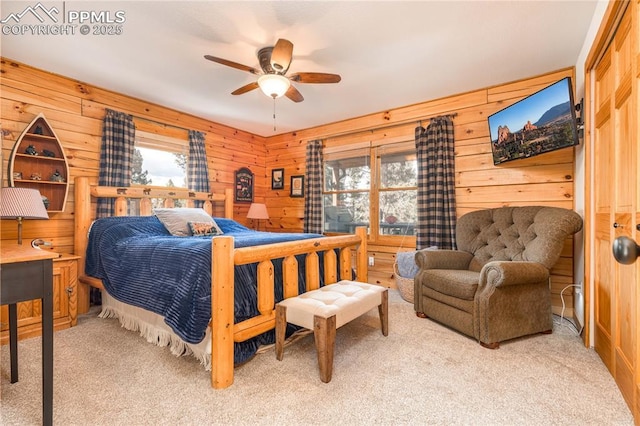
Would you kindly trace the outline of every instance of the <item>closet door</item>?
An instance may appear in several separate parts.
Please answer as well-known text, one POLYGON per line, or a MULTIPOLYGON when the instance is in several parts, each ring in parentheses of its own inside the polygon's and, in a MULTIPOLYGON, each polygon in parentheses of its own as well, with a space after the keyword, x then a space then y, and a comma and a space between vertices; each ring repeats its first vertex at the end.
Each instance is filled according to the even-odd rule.
POLYGON ((638 55, 637 2, 618 3, 617 25, 608 32, 613 35, 610 43, 601 43, 602 51, 592 56, 600 57, 586 77, 593 76, 591 92, 594 113, 592 154, 593 164, 590 193, 593 199, 593 209, 589 219, 594 233, 586 239, 594 242, 590 261, 593 265, 594 301, 594 347, 615 379, 627 403, 638 421, 638 332, 638 266, 617 264, 612 253, 612 242, 619 236, 636 237, 638 187, 638 125, 638 82, 637 59, 638 55))

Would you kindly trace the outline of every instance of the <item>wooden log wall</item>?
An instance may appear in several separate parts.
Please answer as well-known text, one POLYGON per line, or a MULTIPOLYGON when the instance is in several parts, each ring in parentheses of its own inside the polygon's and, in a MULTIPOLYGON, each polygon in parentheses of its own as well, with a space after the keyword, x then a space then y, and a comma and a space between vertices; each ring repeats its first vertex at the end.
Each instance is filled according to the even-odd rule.
MULTIPOLYGON (((255 200, 260 202, 270 182, 265 176, 265 138, 170 109, 34 68, 2 57, 0 68, 2 151, 2 185, 7 186, 7 167, 11 151, 21 132, 38 113, 43 113, 54 129, 61 141, 69 162, 71 186, 64 213, 50 213, 50 220, 24 220, 23 238, 27 243, 36 238, 42 238, 53 244, 49 249, 62 253, 73 253, 73 216, 74 208, 73 181, 76 176, 91 176, 97 183, 103 118, 107 108, 132 114, 138 130, 183 139, 188 139, 188 129, 205 132, 211 190, 220 193, 233 186, 235 170, 244 167, 251 169, 255 176, 255 200)), ((17 241, 17 226, 14 221, 1 220, 0 237, 2 241, 17 241)), ((234 218, 240 222, 250 225, 246 218, 249 205, 237 203, 234 207, 234 218)), ((213 213, 223 216, 223 210, 213 213)))
MULTIPOLYGON (((301 232, 303 227, 303 200, 289 197, 290 175, 304 174, 306 146, 308 140, 322 139, 327 147, 356 145, 366 141, 382 144, 414 140, 414 128, 422 121, 422 126, 427 126, 429 117, 455 113, 454 123, 456 158, 456 196, 458 216, 473 210, 503 206, 536 205, 556 206, 572 209, 574 205, 574 148, 568 148, 534 157, 494 166, 491 152, 488 116, 567 76, 575 80, 573 67, 543 75, 435 100, 290 133, 270 137, 267 141, 266 163, 267 175, 273 168, 285 168, 285 188, 281 190, 267 190, 265 197, 271 218, 269 222, 270 229, 290 232, 301 232)), ((369 266, 369 282, 395 287, 393 264, 398 250, 415 249, 415 238, 406 238, 401 248, 368 242, 369 255, 375 258, 374 266, 369 266)), ((552 292, 554 312, 560 312, 562 305, 560 293, 565 286, 573 282, 573 252, 571 240, 567 240, 561 259, 552 272, 552 292)), ((573 291, 565 290, 563 294, 566 307, 564 315, 573 316, 573 291)))
MULTIPOLYGON (((266 138, 41 70, 2 57, 0 68, 2 151, 2 184, 7 185, 7 165, 12 147, 24 127, 39 113, 44 113, 60 138, 69 162, 71 183, 76 176, 91 176, 97 180, 103 116, 106 108, 133 114, 138 129, 155 134, 187 139, 186 128, 205 132, 211 187, 216 193, 233 186, 235 170, 247 166, 255 175, 254 200, 267 203, 270 216, 266 230, 285 232, 302 232, 304 199, 289 197, 291 175, 304 175, 306 142, 315 139, 323 139, 328 146, 355 144, 365 141, 388 143, 413 139, 414 129, 421 119, 426 127, 429 117, 455 112, 456 166, 456 183, 458 215, 477 209, 509 205, 537 204, 573 208, 574 151, 570 148, 494 167, 492 160, 487 119, 489 115, 566 76, 574 77, 572 67, 540 76, 338 122, 266 138), (271 170, 275 168, 285 168, 285 186, 283 190, 271 190, 271 170)), ((51 214, 48 221, 25 221, 22 234, 26 242, 39 237, 52 243, 51 250, 70 254, 73 250, 73 187, 70 191, 64 212, 51 214)), ((399 247, 370 243, 368 255, 374 257, 375 265, 369 268, 370 282, 395 287, 392 265, 399 247)), ((573 281, 573 252, 568 240, 561 259, 552 272, 552 287, 554 310, 561 309, 560 290, 573 281)), ((17 240, 17 227, 13 221, 1 220, 0 241, 17 240)), ((249 204, 234 205, 234 219, 253 227, 246 217, 249 204)), ((409 237, 403 243, 403 250, 414 249, 415 241, 409 237)), ((565 291, 565 305, 572 308, 571 292, 565 291)), ((567 308, 564 313, 571 317, 573 309, 567 308)))

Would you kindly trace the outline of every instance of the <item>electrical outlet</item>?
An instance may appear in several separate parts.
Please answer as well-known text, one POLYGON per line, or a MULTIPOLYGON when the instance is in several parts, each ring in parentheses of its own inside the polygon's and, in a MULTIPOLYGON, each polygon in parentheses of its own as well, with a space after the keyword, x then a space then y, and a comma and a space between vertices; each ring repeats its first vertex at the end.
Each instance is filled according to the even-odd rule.
POLYGON ((575 288, 575 293, 578 294, 582 294, 583 290, 583 283, 581 282, 579 282, 577 286, 575 288))
POLYGON ((370 266, 374 266, 374 258, 373 256, 369 256, 368 261, 368 265, 370 266))

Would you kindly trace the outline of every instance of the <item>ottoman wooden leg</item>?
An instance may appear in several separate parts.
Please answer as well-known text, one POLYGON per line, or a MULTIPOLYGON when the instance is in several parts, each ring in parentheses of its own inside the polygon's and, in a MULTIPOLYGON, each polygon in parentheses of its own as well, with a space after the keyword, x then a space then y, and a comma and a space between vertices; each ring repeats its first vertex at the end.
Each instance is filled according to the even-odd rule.
POLYGON ((286 307, 284 306, 276 305, 276 310, 275 343, 275 347, 276 357, 280 362, 283 358, 284 343, 286 331, 286 307))
POLYGON ((336 315, 326 318, 314 316, 314 335, 320 373, 321 382, 327 383, 331 381, 332 375, 336 328, 336 315))
POLYGON ((381 295, 381 303, 378 307, 382 333, 384 336, 388 336, 388 290, 385 290, 381 295))

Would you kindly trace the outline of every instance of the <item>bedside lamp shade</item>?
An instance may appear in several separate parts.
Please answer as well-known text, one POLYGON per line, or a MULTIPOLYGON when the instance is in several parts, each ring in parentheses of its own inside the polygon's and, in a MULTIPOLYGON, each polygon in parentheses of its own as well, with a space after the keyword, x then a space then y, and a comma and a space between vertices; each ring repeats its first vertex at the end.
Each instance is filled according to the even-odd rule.
POLYGON ((251 203, 247 216, 248 219, 253 219, 257 220, 257 230, 259 230, 260 220, 265 220, 269 219, 268 211, 265 204, 261 203, 251 203))
POLYGON ((259 203, 252 203, 249 209, 247 216, 248 219, 269 219, 268 211, 265 204, 259 203))
POLYGON ((22 219, 49 219, 48 214, 44 205, 40 192, 34 189, 10 187, 8 188, 2 188, 0 195, 0 218, 5 219, 17 219, 18 223, 18 244, 22 244, 22 219))

